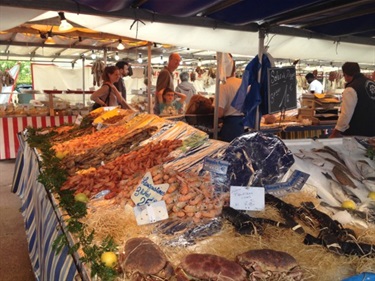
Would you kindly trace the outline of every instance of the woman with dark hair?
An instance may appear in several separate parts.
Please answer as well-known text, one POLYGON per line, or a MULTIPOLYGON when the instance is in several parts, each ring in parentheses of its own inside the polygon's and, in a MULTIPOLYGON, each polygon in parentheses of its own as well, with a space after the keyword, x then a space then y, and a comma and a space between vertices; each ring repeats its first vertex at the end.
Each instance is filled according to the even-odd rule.
POLYGON ((329 138, 340 137, 344 135, 369 136, 375 136, 375 82, 372 80, 364 76, 360 71, 359 63, 351 62, 346 62, 342 67, 343 74, 346 82, 345 90, 342 94, 342 99, 340 115, 334 130, 333 130, 329 138))
POLYGON ((94 107, 109 106, 114 106, 121 105, 122 108, 127 109, 131 109, 130 107, 117 89, 114 84, 116 82, 120 79, 120 72, 117 66, 106 66, 102 76, 103 82, 102 86, 91 95, 90 99, 95 102, 94 107))

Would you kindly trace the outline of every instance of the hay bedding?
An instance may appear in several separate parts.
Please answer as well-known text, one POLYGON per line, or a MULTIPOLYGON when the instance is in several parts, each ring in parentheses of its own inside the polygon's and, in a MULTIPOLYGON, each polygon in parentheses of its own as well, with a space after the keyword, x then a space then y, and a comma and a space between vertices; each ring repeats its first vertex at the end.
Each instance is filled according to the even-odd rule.
MULTIPOLYGON (((304 235, 300 235, 290 230, 281 229, 273 226, 266 226, 262 236, 256 235, 245 236, 237 234, 230 223, 225 222, 222 230, 218 233, 189 247, 176 247, 166 246, 161 243, 166 238, 154 233, 154 225, 137 226, 131 206, 119 207, 108 204, 96 209, 90 208, 96 212, 89 212, 84 221, 91 229, 95 229, 97 242, 102 241, 107 235, 111 235, 119 246, 119 250, 123 249, 127 240, 133 237, 148 237, 160 246, 174 266, 178 265, 181 258, 190 253, 205 253, 219 255, 234 260, 237 255, 251 249, 268 248, 289 253, 297 260, 304 273, 304 280, 318 281, 339 281, 347 277, 366 271, 375 272, 375 258, 350 256, 350 257, 341 256, 331 253, 320 245, 303 245, 304 235)), ((304 201, 312 201, 315 205, 319 202, 310 194, 301 192, 297 194, 290 194, 283 200, 297 206, 304 201)), ((360 241, 366 243, 375 244, 375 225, 367 229, 355 229, 360 241)), ((280 219, 278 212, 268 205, 265 210, 255 215, 275 219, 280 219)), ((316 233, 304 226, 305 231, 316 237, 316 233)), ((121 277, 117 280, 126 280, 121 277)))

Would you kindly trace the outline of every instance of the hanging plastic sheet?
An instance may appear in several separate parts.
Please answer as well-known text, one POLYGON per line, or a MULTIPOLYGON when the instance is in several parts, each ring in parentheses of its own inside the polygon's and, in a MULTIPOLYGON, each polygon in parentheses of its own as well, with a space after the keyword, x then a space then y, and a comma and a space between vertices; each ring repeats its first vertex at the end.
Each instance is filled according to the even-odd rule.
POLYGON ((272 134, 264 134, 260 132, 243 135, 233 140, 229 145, 224 153, 224 160, 230 163, 228 168, 227 175, 230 181, 230 185, 235 186, 263 186, 266 184, 272 184, 278 182, 285 174, 294 163, 294 158, 291 152, 280 138, 272 134))
POLYGON ((260 114, 259 119, 260 120, 262 115, 267 113, 268 104, 267 95, 268 90, 267 85, 267 69, 271 67, 272 64, 267 54, 263 54, 262 59, 262 64, 260 64, 257 56, 247 65, 243 74, 242 81, 241 85, 236 94, 235 98, 233 100, 231 105, 238 110, 244 113, 244 126, 251 128, 256 128, 256 115, 258 105, 260 114), (258 82, 258 72, 261 68, 261 83, 258 82))

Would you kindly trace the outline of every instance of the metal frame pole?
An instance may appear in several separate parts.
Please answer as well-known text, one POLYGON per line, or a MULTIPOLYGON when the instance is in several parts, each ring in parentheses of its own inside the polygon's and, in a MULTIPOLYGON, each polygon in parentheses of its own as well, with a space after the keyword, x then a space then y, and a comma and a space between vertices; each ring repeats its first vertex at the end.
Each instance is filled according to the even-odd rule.
MULTIPOLYGON (((218 113, 219 97, 220 79, 219 75, 216 75, 216 79, 215 96, 214 103, 215 101, 214 108, 214 124, 213 137, 214 139, 218 139, 218 113)), ((217 52, 216 54, 217 62, 217 68, 218 70, 221 69, 222 65, 222 54, 221 52, 217 52)))

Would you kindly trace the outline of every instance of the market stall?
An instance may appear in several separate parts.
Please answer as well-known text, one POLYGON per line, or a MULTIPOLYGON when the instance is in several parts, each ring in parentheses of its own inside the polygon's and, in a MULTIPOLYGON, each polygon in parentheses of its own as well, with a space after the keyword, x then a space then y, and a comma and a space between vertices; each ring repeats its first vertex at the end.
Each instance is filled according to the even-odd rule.
POLYGON ((60 209, 56 208, 56 203, 45 188, 37 179, 40 173, 39 168, 39 161, 34 152, 24 140, 22 134, 18 133, 20 148, 19 152, 17 156, 12 188, 12 192, 16 193, 21 199, 22 203, 21 210, 24 218, 29 254, 36 280, 73 280, 78 272, 82 272, 82 268, 77 268, 77 258, 69 254, 67 246, 58 253, 54 250, 53 243, 62 233, 63 216, 60 209))
POLYGON ((73 116, 16 116, 12 117, 1 117, 0 120, 0 160, 8 159, 12 159, 16 158, 18 150, 20 145, 17 136, 17 134, 23 131, 28 127, 39 128, 44 128, 49 127, 60 126, 66 123, 72 123, 76 117, 73 116))
MULTIPOLYGON (((366 166, 357 171, 361 176, 370 179, 375 170, 375 164, 365 156, 360 144, 355 139, 311 140, 280 140, 277 136, 260 133, 253 133, 237 138, 230 144, 208 139, 207 135, 179 121, 169 121, 154 115, 142 114, 119 110, 116 114, 109 111, 92 120, 98 130, 80 127, 70 134, 67 126, 55 129, 58 134, 47 138, 53 141, 54 154, 60 161, 58 178, 42 172, 51 168, 51 163, 40 162, 42 174, 52 199, 49 204, 62 208, 54 198, 63 191, 86 195, 87 214, 79 219, 86 228, 86 235, 95 228, 95 234, 90 242, 102 250, 102 242, 110 235, 117 245, 115 252, 119 259, 115 269, 121 281, 131 277, 135 269, 125 262, 122 255, 128 255, 130 241, 150 239, 164 261, 159 269, 164 269, 167 259, 174 268, 182 266, 192 274, 203 275, 184 262, 189 255, 198 254, 213 261, 218 259, 225 264, 231 263, 247 250, 278 250, 284 258, 291 254, 290 263, 280 269, 287 274, 313 280, 338 280, 364 272, 374 272, 374 215, 370 207, 373 201, 368 198, 371 182, 353 180, 358 187, 352 196, 357 208, 358 216, 346 209, 341 209, 341 203, 344 199, 331 191, 330 182, 323 176, 322 172, 335 176, 331 157, 321 150, 328 147, 345 157, 346 164, 359 163, 366 166), (153 194, 147 187, 167 188, 161 200, 150 200, 150 206, 141 205, 135 192, 149 198, 147 194, 153 194), (347 240, 341 240, 338 235, 322 237, 321 227, 327 223, 329 231, 339 231, 347 240), (311 225, 292 214, 295 208, 312 217, 311 225), (264 206, 258 205, 264 195, 254 194, 261 188, 267 190, 264 206), (64 178, 68 179, 61 184, 60 191, 51 185, 55 180, 64 178), (340 248, 330 248, 327 238, 339 244, 340 248), (330 220, 334 215, 342 224, 342 228, 330 220), (289 220, 299 223, 299 228, 291 224, 289 220), (231 187, 239 187, 240 191, 234 192, 231 187), (361 213, 366 214, 368 218, 359 218, 361 213), (327 212, 327 218, 317 210, 327 212), (340 211, 346 211, 344 220, 340 211), (168 216, 162 215, 165 209, 168 216), (348 233, 356 235, 349 238, 348 233), (311 209, 311 204, 317 208, 311 209)), ((25 200, 23 194, 34 183, 26 180, 22 171, 28 171, 35 165, 27 166, 31 158, 36 161, 38 153, 46 153, 43 159, 47 160, 48 151, 32 151, 29 146, 35 142, 34 136, 25 134, 27 141, 18 156, 13 190, 25 200)), ((85 272, 89 275, 104 274, 95 266, 103 266, 94 254, 79 273, 85 272)), ((268 258, 273 271, 276 265, 265 251, 260 251, 257 261, 263 263, 268 258)), ((80 258, 87 257, 89 246, 82 240, 81 248, 76 253, 80 258)), ((68 237, 84 239, 80 235, 67 233, 68 237)), ((35 213, 35 219, 41 224, 44 220, 35 213)), ((74 246, 74 239, 70 239, 70 247, 74 246)), ((41 252, 38 257, 43 260, 45 255, 41 252)), ((204 272, 214 274, 209 267, 204 272)), ((158 273, 142 272, 146 276, 158 273)), ((78 269, 81 263, 75 260, 78 269)), ((254 274, 252 269, 246 274, 254 274)), ((25 209, 30 210, 25 202, 25 209)))

